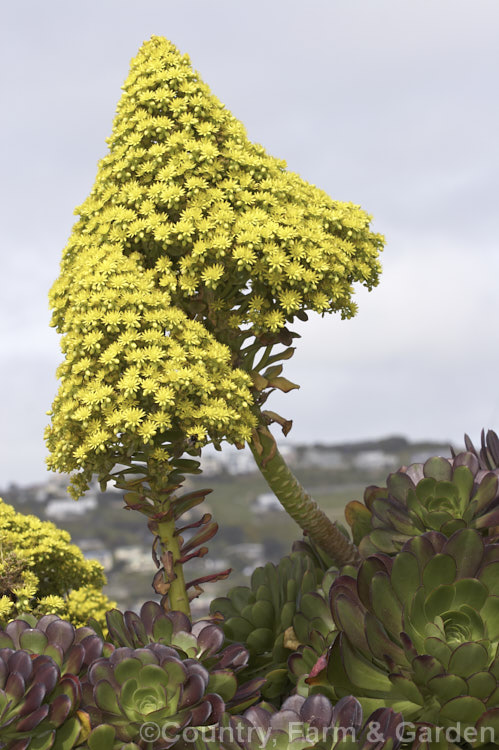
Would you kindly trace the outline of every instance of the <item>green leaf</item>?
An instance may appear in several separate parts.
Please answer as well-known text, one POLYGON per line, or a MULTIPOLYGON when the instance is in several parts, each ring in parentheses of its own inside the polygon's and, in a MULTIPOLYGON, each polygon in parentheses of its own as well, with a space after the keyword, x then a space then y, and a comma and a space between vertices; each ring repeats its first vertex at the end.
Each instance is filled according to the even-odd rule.
POLYGON ((402 611, 400 602, 392 589, 388 575, 378 571, 372 579, 371 588, 371 599, 373 611, 382 623, 386 630, 397 638, 403 629, 402 624, 402 611))
POLYGON ((420 575, 418 562, 412 554, 405 552, 399 552, 394 558, 391 576, 391 580, 393 588, 399 600, 405 604, 414 596, 415 590, 420 586, 420 575))
POLYGON ((479 486, 478 490, 473 499, 477 502, 478 511, 483 510, 496 496, 498 488, 498 477, 490 471, 482 480, 479 486))
POLYGON ((184 632, 181 631, 175 634, 172 639, 172 645, 184 652, 187 656, 191 657, 195 657, 198 651, 198 646, 196 637, 190 633, 184 632))
POLYGON ((439 661, 429 655, 422 655, 414 658, 412 662, 413 673, 414 675, 414 680, 416 684, 426 685, 427 682, 442 672, 442 667, 439 661))
POLYGON ((281 611, 280 619, 281 627, 284 631, 293 624, 296 610, 296 606, 294 602, 288 600, 284 605, 281 611))
POLYGON ((166 644, 170 644, 171 642, 173 630, 173 624, 168 618, 164 617, 157 617, 154 621, 152 631, 153 641, 162 643, 166 644))
POLYGON ((231 589, 228 594, 229 598, 235 609, 239 612, 248 604, 253 604, 255 600, 254 593, 249 587, 238 586, 231 589))
MULTIPOLYGON (((266 582, 264 585, 259 585, 255 593, 255 601, 265 600, 271 602, 274 606, 276 597, 270 587, 266 582)), ((251 604, 248 604, 247 607, 251 607, 251 604)))
POLYGON ((455 596, 454 599, 454 607, 457 608, 465 604, 478 611, 481 610, 487 599, 488 594, 487 589, 481 582, 476 579, 467 578, 456 581, 454 585, 455 596))
POLYGON ((256 653, 264 653, 272 649, 274 638, 273 630, 266 628, 256 628, 249 633, 246 639, 246 644, 249 650, 256 653))
POLYGON ((455 581, 457 568, 456 563, 453 557, 447 554, 438 553, 428 562, 423 571, 423 584, 426 590, 430 591, 441 585, 446 585, 451 584, 455 581))
MULTIPOLYGON (((55 731, 49 731, 43 733, 43 735, 36 737, 36 736, 31 739, 28 747, 32 750, 51 750, 54 746, 53 744, 55 736, 55 731)), ((73 747, 70 744, 69 747, 73 747)))
POLYGON ((449 512, 445 511, 435 511, 431 512, 428 512, 426 518, 426 525, 429 530, 434 530, 439 531, 447 524, 453 520, 452 516, 449 512))
POLYGON ((403 534, 397 534, 393 532, 393 530, 388 531, 380 529, 374 529, 369 535, 369 539, 376 548, 379 551, 390 554, 396 551, 406 540, 407 536, 403 534), (400 546, 396 546, 398 542, 400 546))
POLYGON ((115 728, 109 725, 100 725, 93 730, 87 741, 89 750, 110 750, 113 746, 115 740, 116 732, 115 728))
POLYGON ((452 477, 452 467, 450 463, 447 459, 440 457, 432 457, 425 462, 423 469, 425 477, 431 477, 439 482, 442 481, 450 481, 452 477))
POLYGON ((365 607, 371 607, 371 582, 375 574, 379 572, 386 574, 387 571, 385 563, 378 557, 370 556, 363 561, 355 576, 350 577, 356 580, 358 597, 365 607))
POLYGON ((456 562, 457 566, 457 577, 462 578, 475 577, 476 572, 482 560, 484 552, 484 544, 481 535, 472 529, 464 529, 455 533, 446 543, 442 551, 447 554, 452 556, 456 562))
POLYGON ((468 693, 473 696, 482 700, 486 700, 493 692, 497 686, 497 681, 493 675, 488 671, 482 671, 474 674, 467 678, 468 688, 468 693))
POLYGON ((471 493, 473 488, 474 480, 473 474, 467 466, 456 466, 453 471, 452 481, 458 491, 461 512, 463 512, 470 501, 471 493))
POLYGON ((134 678, 137 679, 141 669, 142 669, 142 664, 137 658, 130 657, 116 664, 114 671, 115 678, 119 684, 123 684, 127 680, 134 678))
POLYGON ((364 612, 359 602, 352 599, 342 594, 334 596, 332 600, 332 608, 335 622, 339 629, 345 632, 352 644, 366 653, 369 651, 365 633, 364 622, 364 612))
POLYGON ((224 622, 224 630, 229 639, 245 643, 247 638, 253 629, 253 625, 247 620, 240 617, 233 617, 224 622))
POLYGON ((121 611, 115 609, 106 613, 106 620, 111 638, 115 639, 122 645, 127 645, 132 646, 130 635, 125 625, 123 615, 121 611))
POLYGON ((98 681, 94 688, 94 691, 97 704, 100 709, 109 713, 117 715, 120 715, 121 713, 117 700, 115 689, 108 681, 98 681))
POLYGON ((352 529, 352 535, 354 543, 357 547, 362 538, 368 535, 371 530, 371 511, 363 504, 357 501, 350 501, 345 508, 345 519, 352 529))
POLYGON ((323 618, 330 619, 331 616, 329 607, 321 596, 316 593, 308 593, 303 596, 300 603, 300 611, 310 620, 317 618, 323 618))
POLYGON ((136 695, 138 691, 138 679, 134 677, 131 677, 123 681, 120 694, 120 703, 127 715, 130 709, 136 709, 136 695))
POLYGON ((7 648, 14 649, 14 643, 12 639, 4 632, 6 631, 0 631, 0 648, 7 648))
POLYGON ((341 653, 346 674, 351 683, 360 690, 355 692, 355 696, 363 694, 367 697, 382 697, 393 693, 393 687, 387 674, 350 647, 345 639, 342 639, 342 646, 341 653))
POLYGON ((51 750, 71 750, 74 746, 80 734, 81 729, 81 725, 77 718, 73 717, 65 721, 63 725, 56 731, 56 738, 51 750))
MULTIPOLYGON (((499 708, 494 708, 491 709, 484 712, 481 717, 477 720, 476 727, 479 737, 483 738, 483 741, 490 740, 491 743, 496 743, 499 736, 499 708)), ((497 743, 493 746, 497 748, 497 743)))
POLYGON ((474 726, 485 710, 484 703, 478 699, 471 696, 464 696, 452 699, 442 706, 440 716, 445 719, 452 721, 457 721, 474 726))
POLYGON ((454 650, 449 663, 449 671, 457 675, 464 677, 468 677, 474 673, 482 670, 487 666, 489 659, 487 649, 479 643, 470 642, 464 643, 454 650))
POLYGON ((409 667, 409 663, 402 648, 391 640, 387 635, 385 630, 382 624, 375 616, 368 612, 365 618, 365 631, 367 640, 372 656, 382 661, 390 660, 400 666, 409 667))
POLYGON ((480 611, 480 613, 486 628, 486 637, 495 642, 499 640, 499 597, 495 596, 489 596, 480 611))
POLYGON ((429 690, 438 697, 439 701, 443 703, 459 696, 466 695, 468 690, 466 681, 457 675, 451 674, 439 674, 428 681, 427 685, 429 690))
POLYGON ((455 594, 454 586, 446 585, 439 585, 426 598, 424 606, 424 612, 426 617, 429 621, 433 621, 436 616, 448 611, 454 602, 455 594))
POLYGON ((252 615, 252 619, 257 627, 271 629, 274 627, 275 613, 273 605, 269 602, 265 600, 259 600, 254 603, 251 609, 252 615))
POLYGON ((44 650, 44 655, 49 656, 53 659, 60 668, 62 668, 63 657, 62 650, 57 646, 51 643, 48 643, 44 650))
POLYGON ((387 488, 390 494, 397 500, 405 504, 407 494, 410 489, 414 489, 414 484, 409 476, 404 472, 396 472, 389 475, 387 479, 387 488))
POLYGON ((20 648, 35 654, 43 654, 48 642, 48 638, 42 631, 34 629, 26 629, 21 634, 19 640, 20 644, 20 648))
POLYGON ((435 479, 431 477, 426 477, 418 482, 415 492, 416 494, 416 499, 411 497, 409 506, 409 497, 408 500, 408 506, 417 511, 417 506, 420 504, 425 506, 430 499, 434 497, 435 491, 435 487, 437 483, 435 479))
POLYGON ((408 700, 417 705, 424 705, 424 699, 421 693, 415 684, 409 679, 400 674, 393 674, 389 676, 392 683, 400 694, 408 700))
POLYGON ((182 684, 186 678, 186 670, 181 661, 167 661, 161 666, 154 664, 149 664, 143 667, 140 673, 139 682, 141 686, 166 687, 176 690, 178 685, 182 684))
POLYGON ((489 594, 499 595, 499 562, 493 562, 484 566, 477 578, 487 587, 489 594))
POLYGON ((452 651, 449 645, 437 637, 427 637, 424 642, 424 649, 427 654, 438 660, 446 671, 452 654, 452 651))
POLYGON ((217 693, 226 702, 230 701, 234 696, 237 690, 237 681, 235 676, 229 671, 211 671, 206 692, 209 693, 217 693))

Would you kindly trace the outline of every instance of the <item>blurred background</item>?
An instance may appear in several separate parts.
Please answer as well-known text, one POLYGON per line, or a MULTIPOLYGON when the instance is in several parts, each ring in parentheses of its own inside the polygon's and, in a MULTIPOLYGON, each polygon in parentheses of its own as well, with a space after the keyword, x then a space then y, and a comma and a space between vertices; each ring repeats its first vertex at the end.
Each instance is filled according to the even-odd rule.
MULTIPOLYGON (((374 217, 374 228, 386 236, 381 284, 371 293, 358 291, 359 316, 350 321, 315 316, 297 328, 303 337, 284 374, 302 388, 287 395, 274 394, 269 406, 295 422, 286 443, 296 467, 332 512, 369 480, 439 445, 460 444, 465 430, 477 441, 481 427, 495 427, 499 419, 499 349, 497 340, 499 256, 497 226, 499 183, 499 101, 497 94, 499 6, 495 0, 380 0, 376 2, 327 0, 252 0, 251 4, 229 0, 108 0, 19 2, 3 7, 0 50, 3 98, 0 147, 2 168, 1 207, 2 292, 0 296, 2 425, 0 459, 0 492, 69 527, 78 540, 96 546, 91 518, 99 519, 97 494, 78 519, 69 510, 46 513, 48 502, 65 501, 65 481, 46 474, 43 431, 56 387, 55 370, 61 358, 57 334, 49 326, 48 289, 57 276, 59 260, 74 221, 73 210, 90 192, 129 63, 144 39, 163 34, 185 52, 216 95, 246 125, 249 137, 336 199, 357 202, 374 217), (351 456, 371 452, 369 478, 351 456), (308 446, 315 445, 315 458, 303 459, 308 446)), ((206 472, 223 509, 236 494, 235 508, 265 506, 263 485, 244 486, 250 468, 229 451, 225 460, 206 472)), ((244 523, 243 537, 231 532, 234 543, 252 545, 239 570, 287 550, 263 545, 259 518, 279 510, 259 508, 247 524, 239 518, 226 519, 234 528, 244 523)), ((138 519, 122 512, 124 528, 114 526, 119 539, 100 541, 103 556, 117 546, 146 548, 146 540, 137 540, 138 519)), ((117 494, 104 507, 122 506, 117 494)))

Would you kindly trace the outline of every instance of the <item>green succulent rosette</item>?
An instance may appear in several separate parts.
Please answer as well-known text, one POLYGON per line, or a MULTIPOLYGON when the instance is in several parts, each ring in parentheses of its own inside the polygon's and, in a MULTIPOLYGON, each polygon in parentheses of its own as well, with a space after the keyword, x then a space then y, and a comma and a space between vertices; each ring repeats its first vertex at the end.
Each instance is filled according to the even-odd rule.
POLYGON ((76 628, 70 623, 54 615, 45 615, 38 619, 32 615, 28 614, 21 619, 11 620, 0 632, 0 649, 23 650, 32 655, 44 655, 52 658, 62 674, 71 674, 83 677, 91 663, 96 659, 111 654, 115 647, 98 636, 92 628, 84 626, 76 628))
MULTIPOLYGON (((230 700, 236 692, 237 685, 234 677, 228 675, 216 681, 216 692, 211 691, 210 674, 196 659, 181 660, 174 649, 160 644, 151 644, 141 649, 119 648, 108 657, 95 660, 88 672, 88 682, 82 686, 85 706, 90 716, 92 727, 110 726, 114 732, 114 738, 121 743, 137 743, 141 748, 141 728, 146 724, 166 728, 154 744, 155 750, 172 747, 175 743, 177 735, 187 726, 210 726, 218 723, 225 709, 225 698, 230 700)), ((99 730, 108 732, 113 737, 112 730, 99 730)))
POLYGON ((166 612, 157 602, 148 601, 143 604, 139 614, 131 611, 122 612, 116 608, 106 614, 109 635, 108 639, 114 647, 142 648, 155 643, 173 648, 180 659, 195 659, 210 673, 210 688, 216 690, 217 685, 228 680, 232 683, 236 674, 244 669, 244 673, 238 680, 239 684, 235 693, 226 702, 226 709, 232 712, 241 712, 260 699, 260 689, 265 680, 256 678, 250 680, 245 677, 249 654, 247 649, 240 643, 227 643, 222 627, 207 620, 202 620, 193 624, 184 613, 176 611, 166 612))
POLYGON ((395 554, 409 538, 435 530, 449 537, 459 529, 474 528, 484 535, 495 536, 495 528, 499 523, 499 469, 484 470, 477 455, 467 451, 458 454, 451 458, 434 457, 423 463, 415 463, 388 476, 386 487, 369 486, 364 492, 364 504, 355 501, 348 504, 345 513, 347 520, 352 528, 353 539, 364 557, 379 552, 395 554))
POLYGON ((334 621, 340 632, 331 648, 327 666, 322 675, 333 688, 338 698, 353 693, 368 712, 386 706, 402 712, 406 720, 445 727, 458 725, 461 729, 491 727, 499 734, 499 544, 486 544, 477 530, 463 529, 448 537, 433 531, 411 539, 394 558, 380 554, 368 557, 360 566, 356 580, 350 576, 340 576, 331 586, 330 601, 334 621))
POLYGON ((323 651, 328 629, 332 622, 327 601, 327 593, 320 588, 324 580, 331 582, 334 576, 324 569, 327 562, 314 555, 311 548, 298 545, 294 552, 284 558, 276 565, 269 563, 254 570, 249 587, 237 586, 229 591, 227 597, 213 599, 210 609, 212 615, 220 615, 224 617, 222 625, 228 642, 245 644, 249 652, 248 668, 244 673, 252 678, 265 677, 266 683, 262 688, 262 693, 268 700, 275 700, 285 697, 297 679, 288 672, 287 661, 289 657, 300 645, 310 643, 311 631, 318 631, 313 641, 319 653, 323 651))
POLYGON ((60 669, 49 656, 34 656, 26 651, 3 648, 0 651, 0 748, 11 750, 48 750, 54 748, 69 750, 84 741, 89 728, 87 713, 80 710, 82 692, 79 679, 73 675, 67 674, 61 677, 60 669))

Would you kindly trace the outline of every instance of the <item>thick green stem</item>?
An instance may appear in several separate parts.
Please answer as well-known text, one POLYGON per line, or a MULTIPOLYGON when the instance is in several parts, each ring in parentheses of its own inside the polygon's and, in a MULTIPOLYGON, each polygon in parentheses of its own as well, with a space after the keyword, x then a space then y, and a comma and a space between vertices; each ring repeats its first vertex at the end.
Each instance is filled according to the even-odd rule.
MULTIPOLYGON (((160 558, 163 565, 163 581, 153 585, 157 593, 167 596, 168 605, 171 610, 177 610, 181 611, 190 617, 190 606, 184 576, 181 550, 182 538, 175 533, 175 521, 171 512, 171 493, 165 492, 163 488, 168 485, 168 477, 157 478, 152 471, 148 474, 135 479, 125 479, 121 473, 114 477, 116 487, 125 491, 124 499, 128 507, 140 512, 149 520, 149 528, 159 539, 161 550, 160 558)), ((141 471, 137 467, 137 474, 141 471)))
MULTIPOLYGON (((157 526, 163 554, 171 553, 172 567, 173 576, 168 593, 169 604, 171 609, 180 611, 191 616, 189 600, 186 588, 183 570, 183 566, 180 560, 181 556, 180 549, 180 538, 175 535, 175 523, 173 519, 158 522, 157 526)), ((165 576, 167 577, 169 573, 165 564, 165 576)))
POLYGON ((264 428, 259 430, 248 443, 257 464, 263 476, 287 512, 310 538, 334 560, 337 565, 357 564, 360 560, 360 556, 356 546, 350 541, 324 513, 304 489, 290 470, 279 451, 272 435, 268 429, 264 428))

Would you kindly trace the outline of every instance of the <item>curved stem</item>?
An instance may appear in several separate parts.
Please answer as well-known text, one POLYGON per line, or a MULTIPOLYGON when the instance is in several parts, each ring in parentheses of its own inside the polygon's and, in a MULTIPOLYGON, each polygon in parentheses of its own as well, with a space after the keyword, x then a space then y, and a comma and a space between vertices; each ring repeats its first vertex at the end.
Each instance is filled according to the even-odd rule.
POLYGON ((360 560, 360 556, 356 546, 352 543, 324 513, 301 485, 289 468, 278 450, 274 437, 266 427, 260 427, 248 443, 257 464, 263 476, 287 512, 295 521, 314 541, 321 548, 333 559, 338 566, 350 564, 356 565, 360 560))

